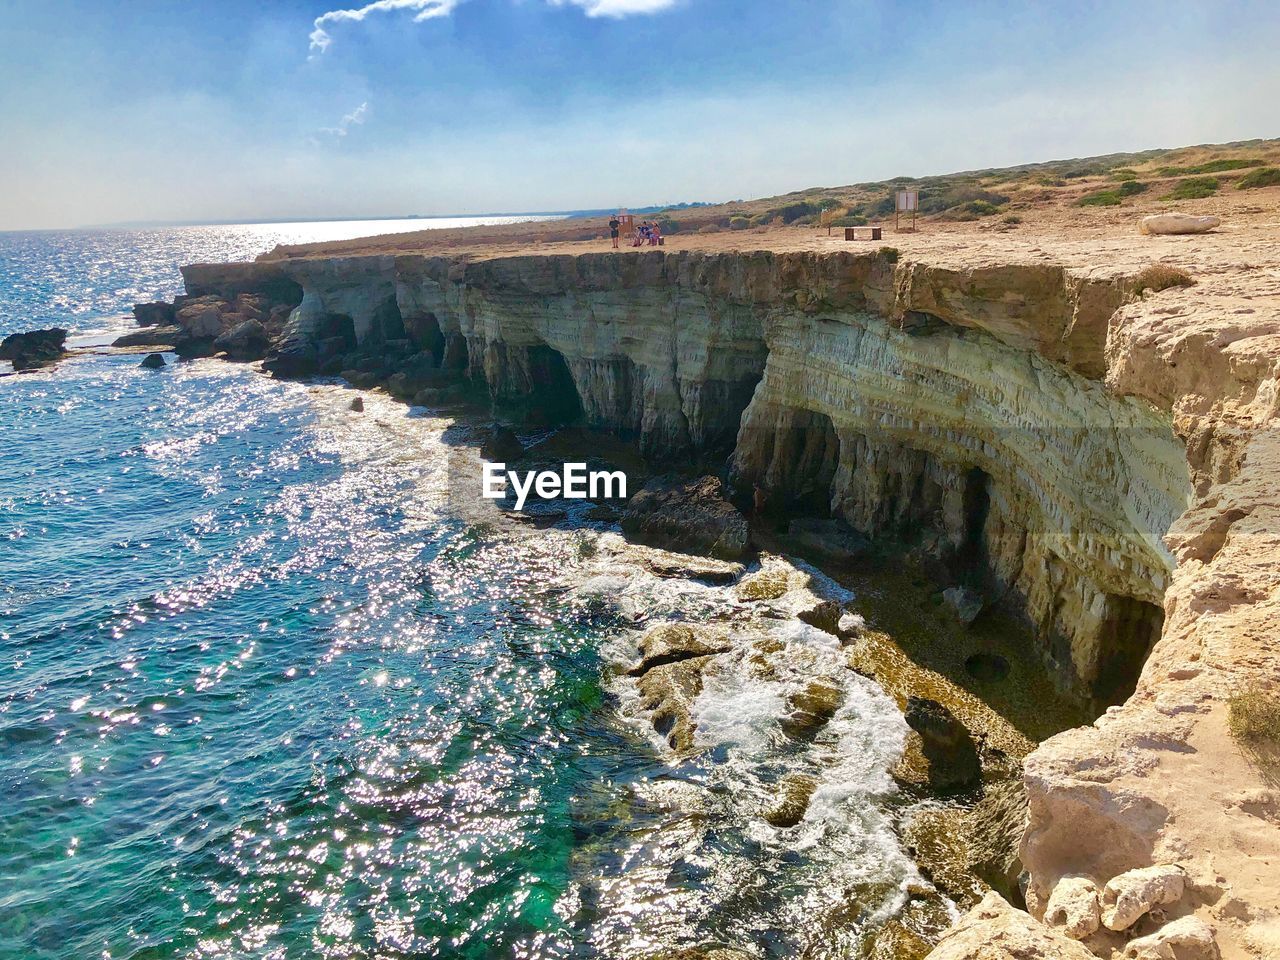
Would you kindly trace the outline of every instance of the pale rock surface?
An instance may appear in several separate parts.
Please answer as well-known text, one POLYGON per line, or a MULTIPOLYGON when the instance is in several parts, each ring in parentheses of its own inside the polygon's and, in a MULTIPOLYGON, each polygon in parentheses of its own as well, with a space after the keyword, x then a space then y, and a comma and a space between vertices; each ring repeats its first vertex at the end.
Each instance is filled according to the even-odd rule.
POLYGON ((1094 960, 1094 955, 1082 945, 1054 929, 1037 922, 1029 915, 1012 907, 995 892, 991 892, 953 927, 947 932, 929 955, 930 960, 1068 960, 1094 960))
POLYGON ((1192 914, 1169 922, 1153 933, 1133 940, 1126 945, 1123 952, 1124 960, 1217 960, 1220 956, 1213 928, 1204 921, 1192 914))
POLYGON ((1222 224, 1220 218, 1215 216, 1195 216, 1178 213, 1165 213, 1144 217, 1140 222, 1140 231, 1145 235, 1177 235, 1207 233, 1222 224))
POLYGON ((1049 898, 1044 917, 1046 924, 1060 928, 1069 937, 1075 940, 1082 940, 1097 932, 1101 923, 1097 885, 1090 878, 1067 876, 1058 882, 1049 898))
POLYGON ((1171 865, 1156 865, 1131 870, 1113 878, 1106 883, 1100 898, 1102 924, 1112 931, 1125 931, 1155 907, 1176 903, 1184 894, 1186 875, 1179 867, 1171 865))

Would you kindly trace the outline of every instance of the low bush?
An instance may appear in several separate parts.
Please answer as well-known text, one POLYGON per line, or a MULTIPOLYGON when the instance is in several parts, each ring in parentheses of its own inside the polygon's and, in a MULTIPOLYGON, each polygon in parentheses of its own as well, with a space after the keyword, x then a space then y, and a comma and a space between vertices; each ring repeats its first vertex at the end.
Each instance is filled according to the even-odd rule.
POLYGON ((747 229, 751 224, 747 216, 732 216, 729 220, 729 228, 732 230, 742 230, 747 229))
POLYGON ((1198 165, 1184 166, 1165 166, 1157 169, 1160 175, 1168 177, 1225 172, 1261 166, 1266 162, 1260 158, 1230 158, 1210 161, 1198 165))
POLYGON ((1237 185, 1237 189, 1248 189, 1272 186, 1280 186, 1280 168, 1264 167, 1253 171, 1241 179, 1237 185))
POLYGON ((708 223, 698 228, 697 233, 702 234, 711 234, 721 232, 722 229, 720 225, 715 223, 708 223))
POLYGON ((1262 772, 1264 779, 1274 786, 1280 781, 1280 696, 1256 686, 1228 699, 1228 730, 1246 757, 1262 772))
POLYGON ((896 264, 900 257, 900 252, 897 248, 886 246, 879 249, 879 255, 890 264, 896 264))
POLYGON ((1140 272, 1135 279, 1136 287, 1136 293, 1140 295, 1148 291, 1157 292, 1174 287, 1186 287, 1194 285, 1195 281, 1183 270, 1164 264, 1154 264, 1140 272))
POLYGON ((845 227, 864 226, 868 224, 868 219, 864 216, 851 214, 833 219, 831 226, 838 227, 845 227))
POLYGON ((1133 196, 1144 192, 1149 188, 1147 184, 1139 182, 1135 180, 1128 180, 1121 183, 1117 190, 1120 196, 1124 197, 1133 196))
POLYGON ((1086 195, 1080 198, 1077 205, 1084 206, 1117 206, 1122 204, 1122 196, 1118 190, 1108 190, 1086 195))
POLYGON ((1016 225, 1023 223, 1023 218, 1016 214, 1007 214, 1002 219, 1003 224, 1016 225))
POLYGON ((1118 181, 1132 181, 1138 179, 1138 174, 1132 170, 1122 168, 1112 172, 1111 179, 1118 181))
POLYGON ((1190 177, 1178 182, 1170 193, 1160 198, 1164 200, 1179 200, 1200 199, 1212 196, 1219 189, 1219 181, 1213 177, 1190 177))

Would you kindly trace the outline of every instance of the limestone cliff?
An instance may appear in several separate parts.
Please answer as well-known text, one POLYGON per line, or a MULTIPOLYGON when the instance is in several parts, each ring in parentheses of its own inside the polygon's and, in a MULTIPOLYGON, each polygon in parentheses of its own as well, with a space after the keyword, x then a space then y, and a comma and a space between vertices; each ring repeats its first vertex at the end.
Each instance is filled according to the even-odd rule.
MULTIPOLYGON (((1152 863, 1176 864, 1189 875, 1188 895, 1158 915, 1208 915, 1228 956, 1259 955, 1279 938, 1277 796, 1225 735, 1226 699, 1243 685, 1280 683, 1273 638, 1276 618, 1280 451, 1271 431, 1279 406, 1280 323, 1208 285, 1137 300, 1134 270, 1057 265, 1042 258, 902 260, 878 253, 686 253, 515 257, 470 261, 415 255, 283 260, 184 268, 189 293, 228 297, 269 286, 302 291, 278 350, 312 364, 326 339, 371 346, 404 342, 484 382, 499 403, 567 396, 584 421, 635 438, 650 457, 725 456, 734 482, 772 507, 834 513, 868 534, 898 538, 941 558, 973 586, 1021 606, 1036 628, 1043 654, 1065 681, 1100 704, 1119 703, 1094 725, 1060 734, 1031 755, 1026 766, 1030 821, 1022 850, 1032 914, 1057 922, 1047 907, 1055 890, 1085 893, 1071 930, 1084 930, 1111 880, 1152 863)), ((981 954, 981 916, 966 926, 981 954)), ((949 956, 967 955, 961 939, 949 941, 949 956)))

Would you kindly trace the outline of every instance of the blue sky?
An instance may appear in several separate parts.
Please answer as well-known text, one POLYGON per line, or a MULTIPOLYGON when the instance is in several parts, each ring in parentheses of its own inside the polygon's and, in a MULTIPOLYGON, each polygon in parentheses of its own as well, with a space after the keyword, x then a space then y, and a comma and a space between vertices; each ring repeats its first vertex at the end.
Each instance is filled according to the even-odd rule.
POLYGON ((1143 148, 1280 135, 1280 8, 1273 2, 969 4, 863 0, 404 0, 255 0, 136 0, 7 0, 0 13, 0 229, 67 226, 126 220, 371 216, 563 209, 751 197, 806 187, 1143 148))

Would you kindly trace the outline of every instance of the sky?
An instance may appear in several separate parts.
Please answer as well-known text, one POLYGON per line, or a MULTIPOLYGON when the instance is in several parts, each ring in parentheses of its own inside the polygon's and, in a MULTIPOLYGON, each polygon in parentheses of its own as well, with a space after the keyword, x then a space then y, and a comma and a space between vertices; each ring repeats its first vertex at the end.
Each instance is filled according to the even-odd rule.
POLYGON ((372 0, 23 0, 0 1, 0 230, 69 227, 113 222, 362 217, 564 210, 750 198, 810 187, 1185 144, 1280 136, 1280 4, 1265 2, 909 2, 905 0, 372 0))

